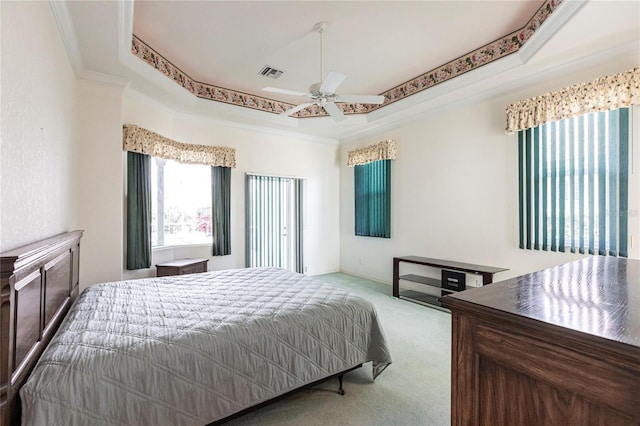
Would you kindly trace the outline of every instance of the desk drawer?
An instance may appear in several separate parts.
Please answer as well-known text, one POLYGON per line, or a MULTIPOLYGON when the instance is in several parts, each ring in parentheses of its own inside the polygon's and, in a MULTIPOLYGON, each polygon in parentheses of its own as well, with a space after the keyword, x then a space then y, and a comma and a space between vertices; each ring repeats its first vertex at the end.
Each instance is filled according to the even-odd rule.
POLYGON ((201 263, 187 266, 183 267, 180 273, 181 275, 184 274, 207 272, 207 265, 206 261, 201 263))
POLYGON ((183 259, 156 265, 158 277, 167 276, 207 272, 207 264, 209 262, 205 259, 183 259))

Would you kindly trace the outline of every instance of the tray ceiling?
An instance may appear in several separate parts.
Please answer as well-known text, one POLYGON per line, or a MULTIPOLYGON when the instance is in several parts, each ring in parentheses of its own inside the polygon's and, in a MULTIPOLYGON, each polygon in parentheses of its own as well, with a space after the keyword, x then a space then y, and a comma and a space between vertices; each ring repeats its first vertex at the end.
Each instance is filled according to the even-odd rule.
MULTIPOLYGON (((123 87, 132 96, 150 97, 176 113, 236 126, 258 128, 268 131, 294 133, 312 140, 332 143, 379 132, 458 105, 510 93, 543 82, 546 74, 572 82, 572 72, 617 61, 611 72, 620 72, 619 65, 638 66, 640 55, 640 2, 629 1, 565 0, 499 1, 480 0, 444 1, 144 1, 115 0, 111 1, 54 1, 50 3, 77 77, 123 87), (321 20, 330 25, 324 35, 324 74, 331 70, 347 75, 339 93, 375 95, 384 94, 388 100, 380 109, 366 105, 339 104, 350 116, 339 124, 327 117, 300 119, 278 115, 282 108, 308 100, 261 91, 265 85, 304 92, 321 79, 319 34, 313 28, 321 20), (278 80, 270 79, 258 73, 266 65, 285 71, 278 80), (136 43, 144 49, 147 53, 136 52, 136 43)), ((299 115, 313 116, 320 112, 310 108, 299 115)))
MULTIPOLYGON (((364 94, 383 94, 387 101, 381 106, 364 104, 341 104, 340 108, 347 114, 368 113, 508 55, 517 51, 549 17, 562 0, 495 2, 486 1, 362 2, 175 2, 137 1, 134 8, 132 52, 198 97, 279 114, 305 98, 265 93, 261 88, 268 86, 305 91, 309 85, 320 81, 328 68, 348 75, 341 92, 364 94), (322 45, 324 71, 321 73, 320 38, 313 25, 319 18, 329 23, 322 45), (285 71, 276 81, 259 74, 265 65, 285 71)), ((297 113, 298 117, 325 115, 321 108, 311 107, 297 113)))

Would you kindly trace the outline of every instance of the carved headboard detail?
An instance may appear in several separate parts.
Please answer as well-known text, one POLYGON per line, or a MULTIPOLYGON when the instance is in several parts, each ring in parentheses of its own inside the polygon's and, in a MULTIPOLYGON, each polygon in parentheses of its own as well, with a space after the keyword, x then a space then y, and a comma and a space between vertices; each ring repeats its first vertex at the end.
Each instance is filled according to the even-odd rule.
POLYGON ((16 425, 20 423, 20 407, 18 391, 25 382, 51 338, 55 333, 79 292, 79 264, 80 242, 83 231, 78 230, 62 234, 0 254, 0 426, 16 425))

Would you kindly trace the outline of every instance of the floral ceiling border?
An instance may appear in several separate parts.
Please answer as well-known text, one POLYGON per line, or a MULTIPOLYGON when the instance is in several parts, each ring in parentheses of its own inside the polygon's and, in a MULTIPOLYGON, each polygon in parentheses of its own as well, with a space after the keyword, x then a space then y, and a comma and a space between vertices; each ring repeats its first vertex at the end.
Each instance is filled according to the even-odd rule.
POLYGON ((144 61, 181 86, 194 95, 201 98, 260 110, 275 113, 282 113, 295 105, 277 101, 270 99, 228 89, 196 81, 189 76, 133 34, 131 53, 144 61))
MULTIPOLYGON (((415 94, 509 55, 518 51, 542 25, 564 0, 546 0, 525 26, 497 40, 425 73, 382 93, 386 101, 382 104, 336 103, 343 113, 348 114, 368 113, 415 94)), ((131 52, 136 56, 196 96, 205 99, 249 108, 279 114, 291 108, 295 105, 196 81, 190 77, 152 48, 133 34, 131 52)), ((315 104, 292 115, 299 118, 326 116, 324 109, 315 104)))

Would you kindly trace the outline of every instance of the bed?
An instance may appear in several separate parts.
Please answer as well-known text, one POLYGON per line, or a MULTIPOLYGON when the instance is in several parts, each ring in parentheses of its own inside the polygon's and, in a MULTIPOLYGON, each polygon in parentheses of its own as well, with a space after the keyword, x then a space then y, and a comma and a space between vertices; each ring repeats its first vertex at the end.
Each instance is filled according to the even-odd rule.
MULTIPOLYGON (((373 379, 392 362, 373 304, 348 292, 307 276, 276 268, 247 268, 197 274, 97 284, 82 292, 64 317, 49 344, 43 343, 38 362, 19 368, 31 370, 25 384, 11 390, 10 406, 3 406, 3 425, 16 420, 18 388, 22 406, 22 422, 25 426, 40 424, 165 424, 200 425, 222 421, 294 390, 343 373, 371 361, 373 379)), ((59 274, 68 289, 63 305, 69 305, 78 289, 73 254, 79 255, 79 245, 72 244, 62 252, 69 252, 69 274, 59 274)), ((15 356, 14 367, 24 363, 24 356, 15 356)), ((44 281, 43 287, 55 286, 44 281)))

